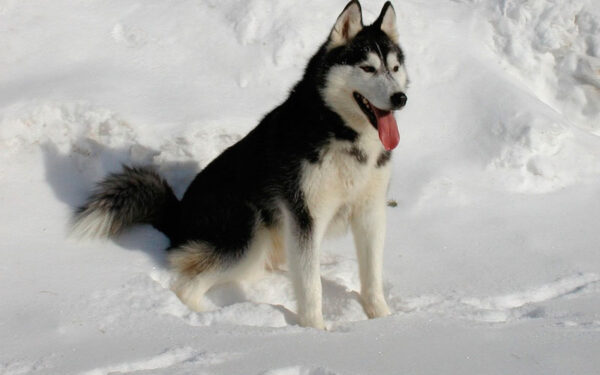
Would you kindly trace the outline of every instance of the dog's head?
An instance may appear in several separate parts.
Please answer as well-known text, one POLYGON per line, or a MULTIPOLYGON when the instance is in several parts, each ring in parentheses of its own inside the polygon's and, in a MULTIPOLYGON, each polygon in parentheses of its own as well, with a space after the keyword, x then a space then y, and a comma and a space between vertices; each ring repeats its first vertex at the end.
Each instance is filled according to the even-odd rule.
POLYGON ((385 149, 390 150, 396 147, 399 141, 399 134, 393 112, 405 106, 407 99, 405 92, 407 87, 408 79, 404 64, 404 55, 398 43, 398 35, 396 27, 396 14, 390 2, 385 3, 378 18, 369 26, 363 25, 361 8, 358 1, 353 0, 345 8, 338 18, 325 45, 325 62, 326 70, 323 74, 324 78, 321 90, 321 94, 327 106, 340 115, 346 123, 360 133, 376 130, 385 149))

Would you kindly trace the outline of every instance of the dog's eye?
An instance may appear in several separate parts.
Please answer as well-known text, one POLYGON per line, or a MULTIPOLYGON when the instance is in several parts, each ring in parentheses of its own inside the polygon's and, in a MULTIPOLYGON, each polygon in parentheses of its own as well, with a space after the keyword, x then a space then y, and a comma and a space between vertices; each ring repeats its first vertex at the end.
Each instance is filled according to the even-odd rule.
POLYGON ((364 71, 368 73, 373 73, 377 70, 372 66, 361 66, 360 68, 364 71))
POLYGON ((397 65, 393 67, 393 72, 398 72, 399 68, 399 66, 397 65))

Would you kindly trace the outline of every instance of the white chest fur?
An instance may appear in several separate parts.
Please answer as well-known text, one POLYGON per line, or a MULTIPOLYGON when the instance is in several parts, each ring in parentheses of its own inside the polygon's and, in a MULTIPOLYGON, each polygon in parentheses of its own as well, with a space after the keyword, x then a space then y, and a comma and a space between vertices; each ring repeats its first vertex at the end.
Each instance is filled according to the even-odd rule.
POLYGON ((378 166, 378 160, 384 151, 377 137, 362 137, 359 141, 353 144, 346 141, 334 141, 324 150, 318 163, 308 163, 304 165, 301 187, 307 205, 312 216, 317 220, 322 219, 328 222, 335 216, 348 216, 353 206, 375 195, 385 195, 390 175, 390 169, 389 165, 378 166))

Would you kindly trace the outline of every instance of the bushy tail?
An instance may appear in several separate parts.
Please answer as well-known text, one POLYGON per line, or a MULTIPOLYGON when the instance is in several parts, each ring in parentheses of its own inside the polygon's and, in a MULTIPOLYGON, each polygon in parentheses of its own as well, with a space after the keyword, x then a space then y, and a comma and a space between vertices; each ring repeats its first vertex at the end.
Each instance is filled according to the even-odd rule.
POLYGON ((147 223, 166 234, 172 241, 176 238, 179 218, 179 202, 167 182, 163 179, 150 167, 130 167, 124 166, 124 171, 120 173, 113 173, 98 184, 94 192, 87 201, 75 214, 73 225, 73 234, 80 237, 110 237, 118 235, 125 229, 135 224, 147 223))

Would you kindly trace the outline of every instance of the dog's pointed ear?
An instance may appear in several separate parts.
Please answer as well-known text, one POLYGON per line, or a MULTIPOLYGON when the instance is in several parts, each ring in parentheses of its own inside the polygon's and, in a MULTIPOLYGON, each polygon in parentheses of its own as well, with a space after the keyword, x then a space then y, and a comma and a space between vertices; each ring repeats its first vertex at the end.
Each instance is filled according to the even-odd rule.
POLYGON ((384 5, 380 14, 374 24, 379 27, 382 31, 386 33, 391 40, 397 43, 398 41, 398 35, 396 23, 396 14, 394 9, 390 1, 387 1, 384 5))
POLYGON ((332 48, 346 44, 363 28, 362 13, 360 3, 356 0, 354 0, 348 3, 338 18, 330 34, 328 47, 332 48))

